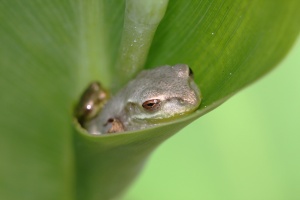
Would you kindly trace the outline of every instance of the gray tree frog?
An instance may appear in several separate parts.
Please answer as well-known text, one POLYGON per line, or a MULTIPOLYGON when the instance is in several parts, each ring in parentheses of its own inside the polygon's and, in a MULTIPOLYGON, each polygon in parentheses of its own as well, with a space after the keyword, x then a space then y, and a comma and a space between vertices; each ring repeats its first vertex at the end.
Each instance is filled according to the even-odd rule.
POLYGON ((200 104, 201 100, 201 94, 199 89, 193 79, 193 74, 191 69, 185 64, 178 64, 174 66, 163 66, 141 72, 113 97, 104 106, 98 115, 85 123, 85 127, 90 134, 99 134, 112 133, 144 129, 176 119, 181 116, 192 112, 196 110, 200 104))

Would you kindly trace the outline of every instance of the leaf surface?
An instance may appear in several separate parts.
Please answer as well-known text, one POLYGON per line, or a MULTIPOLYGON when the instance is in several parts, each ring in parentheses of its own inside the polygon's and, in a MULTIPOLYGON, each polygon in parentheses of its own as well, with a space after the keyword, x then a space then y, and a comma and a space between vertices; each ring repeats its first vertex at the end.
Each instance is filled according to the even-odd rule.
POLYGON ((256 80, 274 67, 288 51, 299 33, 299 1, 255 1, 247 0, 240 2, 228 0, 170 1, 164 18, 158 27, 144 68, 151 68, 166 64, 186 63, 191 66, 195 74, 195 80, 203 93, 203 101, 200 107, 194 114, 165 125, 137 132, 98 137, 88 135, 73 124, 73 109, 82 91, 90 81, 98 79, 108 88, 112 88, 114 81, 123 75, 114 71, 122 33, 124 10, 124 2, 104 0, 74 1, 60 0, 32 1, 22 2, 14 0, 0 2, 0 90, 2 94, 0 100, 1 109, 0 124, 0 199, 12 200, 17 199, 110 199, 122 193, 141 170, 147 158, 155 147, 192 121, 216 107, 242 88, 256 80))

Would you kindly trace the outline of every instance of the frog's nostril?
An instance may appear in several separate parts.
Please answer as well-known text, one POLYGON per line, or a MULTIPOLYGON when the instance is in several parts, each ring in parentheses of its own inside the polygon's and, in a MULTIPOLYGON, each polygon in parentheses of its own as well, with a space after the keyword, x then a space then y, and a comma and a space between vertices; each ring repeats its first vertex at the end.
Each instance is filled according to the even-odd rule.
POLYGON ((191 68, 189 66, 189 77, 193 78, 194 73, 193 72, 191 68))

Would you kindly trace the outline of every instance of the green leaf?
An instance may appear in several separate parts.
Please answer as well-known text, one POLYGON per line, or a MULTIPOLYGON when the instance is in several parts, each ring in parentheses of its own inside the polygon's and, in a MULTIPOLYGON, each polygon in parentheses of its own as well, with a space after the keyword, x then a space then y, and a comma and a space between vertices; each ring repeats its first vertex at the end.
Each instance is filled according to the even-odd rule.
POLYGON ((192 123, 158 148, 151 156, 143 172, 127 193, 124 199, 129 200, 137 199, 150 200, 163 200, 167 199, 178 200, 186 199, 225 200, 270 200, 297 199, 300 195, 299 185, 300 181, 299 171, 300 167, 299 145, 300 137, 300 127, 298 118, 300 111, 300 93, 296 91, 300 84, 299 74, 300 52, 300 37, 287 56, 270 75, 258 81, 249 88, 240 92, 217 109, 192 123))
POLYGON ((98 137, 89 135, 73 124, 73 109, 82 91, 90 81, 97 79, 110 89, 121 85, 114 86, 115 81, 124 75, 116 72, 117 61, 121 40, 125 6, 124 2, 107 0, 71 1, 66 0, 24 1, 0 1, 0 90, 2 94, 0 100, 1 109, 0 126, 0 199, 12 200, 19 199, 109 199, 121 194, 141 170, 148 156, 158 145, 195 119, 215 108, 239 90, 256 80, 274 67, 288 51, 299 33, 299 1, 248 1, 239 2, 227 0, 221 1, 170 1, 164 17, 156 32, 144 68, 151 68, 166 64, 186 63, 192 67, 195 74, 195 80, 203 93, 203 101, 199 109, 194 114, 165 125, 137 132, 98 137))

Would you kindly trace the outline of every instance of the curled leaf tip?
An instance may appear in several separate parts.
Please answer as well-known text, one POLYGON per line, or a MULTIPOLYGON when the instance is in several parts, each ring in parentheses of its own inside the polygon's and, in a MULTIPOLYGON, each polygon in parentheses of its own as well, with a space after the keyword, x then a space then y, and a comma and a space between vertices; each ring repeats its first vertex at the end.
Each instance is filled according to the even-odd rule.
POLYGON ((147 57, 150 46, 156 30, 159 24, 165 13, 168 4, 168 0, 145 1, 131 0, 127 0, 126 3, 124 23, 120 52, 119 60, 116 67, 119 75, 120 73, 120 79, 115 87, 122 85, 135 75, 139 71, 143 68, 147 57))

